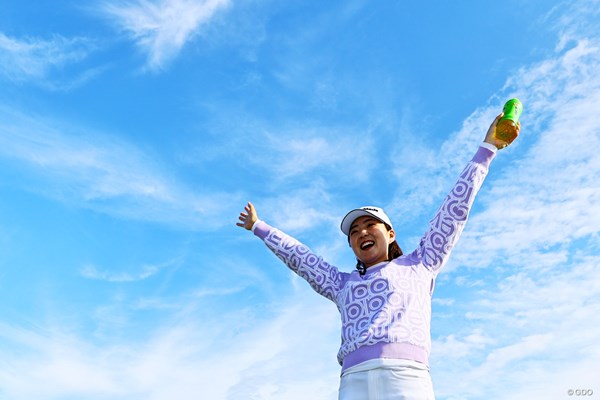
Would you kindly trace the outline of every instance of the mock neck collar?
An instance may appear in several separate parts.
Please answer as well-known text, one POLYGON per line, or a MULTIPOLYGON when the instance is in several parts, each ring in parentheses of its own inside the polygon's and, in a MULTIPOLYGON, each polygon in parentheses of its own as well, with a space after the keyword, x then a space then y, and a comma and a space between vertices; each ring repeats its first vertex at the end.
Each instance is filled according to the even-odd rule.
POLYGON ((366 269, 365 275, 368 275, 374 273, 378 271, 383 267, 389 263, 389 261, 382 261, 382 262, 375 264, 371 266, 366 269))

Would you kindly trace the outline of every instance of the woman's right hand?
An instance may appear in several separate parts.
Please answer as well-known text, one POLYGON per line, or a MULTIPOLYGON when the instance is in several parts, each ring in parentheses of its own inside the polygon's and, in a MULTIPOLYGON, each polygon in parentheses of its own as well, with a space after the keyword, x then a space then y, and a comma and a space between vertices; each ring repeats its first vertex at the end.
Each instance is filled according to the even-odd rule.
POLYGON ((258 216, 254 206, 250 201, 244 208, 245 212, 240 212, 239 219, 241 222, 236 223, 237 226, 242 227, 248 230, 251 230, 254 224, 258 220, 258 216))

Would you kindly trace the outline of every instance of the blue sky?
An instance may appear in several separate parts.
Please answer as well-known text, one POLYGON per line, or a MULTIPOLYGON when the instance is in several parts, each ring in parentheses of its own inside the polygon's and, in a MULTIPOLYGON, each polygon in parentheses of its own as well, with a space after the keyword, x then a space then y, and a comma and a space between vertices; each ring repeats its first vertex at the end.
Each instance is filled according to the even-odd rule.
POLYGON ((483 138, 489 124, 507 99, 517 95, 524 102, 521 137, 495 159, 452 259, 438 278, 433 307, 431 371, 438 399, 567 399, 569 389, 590 389, 600 395, 598 368, 600 364, 600 155, 600 1, 388 1, 152 0, 65 2, 5 0, 0 5, 0 399, 34 399, 337 399, 339 322, 336 306, 316 294, 265 249, 260 241, 234 224, 246 201, 254 202, 261 218, 297 237, 343 270, 352 271, 354 262, 338 223, 348 210, 368 203, 383 206, 393 219, 401 248, 411 252, 442 199, 483 138))

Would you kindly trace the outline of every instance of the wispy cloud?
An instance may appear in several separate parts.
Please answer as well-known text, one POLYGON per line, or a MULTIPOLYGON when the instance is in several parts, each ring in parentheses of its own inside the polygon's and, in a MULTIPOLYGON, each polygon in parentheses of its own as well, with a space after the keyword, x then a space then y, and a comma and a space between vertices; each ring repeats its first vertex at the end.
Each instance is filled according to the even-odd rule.
MULTIPOLYGON (((464 314, 466 321, 462 328, 448 336, 440 338, 434 342, 433 362, 439 369, 434 372, 440 395, 444 398, 474 398, 491 397, 499 399, 566 398, 567 389, 588 388, 596 381, 592 365, 597 364, 600 348, 596 339, 600 333, 598 316, 600 311, 600 274, 597 268, 598 256, 580 256, 576 250, 570 266, 538 271, 527 269, 513 272, 511 276, 475 294, 478 299, 468 304, 469 310, 464 314), (459 365, 461 372, 460 383, 456 379, 456 369, 459 365), (563 374, 565 365, 569 366, 567 375, 563 374), (473 331, 479 339, 473 340, 473 331)), ((464 312, 466 305, 454 304, 456 314, 464 312)))
POLYGON ((140 271, 136 273, 121 272, 117 273, 99 270, 93 265, 85 265, 80 271, 80 273, 83 277, 94 280, 102 280, 104 281, 121 283, 126 282, 134 282, 147 279, 154 275, 160 271, 159 267, 150 265, 142 267, 140 271))
POLYGON ((103 4, 102 11, 111 17, 114 17, 117 25, 126 32, 142 51, 148 54, 147 66, 152 70, 161 69, 179 53, 186 43, 199 33, 202 27, 215 17, 218 12, 228 7, 230 0, 202 0, 198 1, 190 0, 133 0, 131 1, 108 1, 103 4))
POLYGON ((32 82, 50 89, 68 89, 81 84, 101 72, 101 68, 90 69, 63 77, 62 72, 86 59, 97 47, 96 43, 88 38, 83 37, 67 38, 60 35, 55 35, 49 39, 34 38, 30 37, 22 39, 10 37, 0 32, 0 75, 13 82, 32 82))
POLYGON ((236 195, 215 192, 207 193, 197 193, 189 188, 170 173, 168 168, 132 144, 115 136, 90 133, 85 129, 71 126, 43 117, 35 117, 10 109, 0 108, 0 157, 20 165, 28 178, 20 181, 26 188, 77 206, 93 209, 113 215, 177 225, 188 228, 209 228, 225 224, 222 215, 224 210, 233 215, 233 211, 240 202, 235 202, 236 195))
POLYGON ((375 157, 372 140, 368 132, 360 132, 355 128, 346 128, 335 126, 328 128, 310 126, 296 128, 290 131, 265 134, 264 147, 263 151, 272 155, 269 165, 275 178, 284 181, 310 172, 331 173, 340 178, 363 180, 372 172, 373 166, 369 161, 375 157))
POLYGON ((310 179, 314 177, 330 177, 338 182, 363 182, 368 178, 376 167, 378 143, 374 141, 372 132, 374 128, 369 126, 355 126, 342 123, 334 124, 312 119, 273 119, 249 113, 238 105, 228 104, 211 105, 206 130, 212 133, 211 148, 206 148, 202 142, 188 158, 192 163, 201 158, 211 160, 221 157, 224 153, 229 154, 269 176, 269 186, 283 187, 291 182, 310 179))
POLYGON ((186 399, 208 398, 236 400, 242 398, 276 399, 283 398, 292 400, 310 398, 325 400, 332 398, 337 390, 336 368, 331 368, 335 363, 335 340, 322 340, 323 336, 335 339, 337 317, 335 307, 324 308, 315 302, 297 296, 294 303, 283 302, 268 319, 258 318, 252 310, 244 308, 218 315, 198 315, 181 320, 159 321, 135 342, 123 342, 112 338, 109 343, 95 343, 67 330, 14 326, 0 323, 0 338, 12 346, 0 348, 3 367, 0 371, 0 394, 15 400, 34 398, 54 399, 71 397, 125 399, 139 398, 160 400, 169 398, 186 399), (303 365, 303 359, 310 367, 301 370, 288 368, 289 364, 303 365), (311 340, 315 344, 308 348, 302 345, 304 340, 311 340), (245 326, 243 330, 237 329, 240 325, 245 326), (298 337, 300 330, 306 333, 298 337))
POLYGON ((272 210, 269 219, 274 225, 284 230, 293 232, 313 228, 324 222, 329 222, 327 209, 329 208, 330 199, 328 193, 321 183, 317 182, 309 187, 284 193, 279 196, 273 197, 266 200, 259 205, 261 209, 272 210))

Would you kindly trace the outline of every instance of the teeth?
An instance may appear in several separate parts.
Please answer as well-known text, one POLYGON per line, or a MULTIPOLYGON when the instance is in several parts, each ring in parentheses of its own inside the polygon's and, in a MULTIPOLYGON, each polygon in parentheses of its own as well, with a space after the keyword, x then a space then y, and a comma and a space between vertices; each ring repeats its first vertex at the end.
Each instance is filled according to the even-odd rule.
POLYGON ((372 241, 368 241, 361 244, 361 249, 364 249, 369 246, 374 245, 374 242, 372 241))

